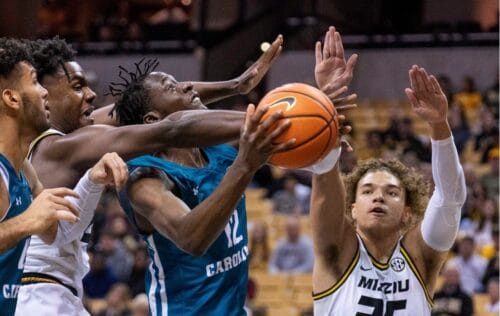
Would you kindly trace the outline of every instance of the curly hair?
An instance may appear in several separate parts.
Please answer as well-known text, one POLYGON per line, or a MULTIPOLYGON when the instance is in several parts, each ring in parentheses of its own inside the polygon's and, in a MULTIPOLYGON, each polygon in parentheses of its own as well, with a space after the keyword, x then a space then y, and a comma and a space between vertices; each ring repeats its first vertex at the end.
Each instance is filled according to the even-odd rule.
POLYGON ((0 40, 0 77, 7 78, 11 75, 17 64, 24 61, 33 64, 33 61, 28 51, 26 44, 20 40, 11 38, 6 38, 2 37, 0 40))
POLYGON ((41 82, 46 75, 51 75, 55 74, 60 66, 61 66, 67 77, 69 78, 69 75, 65 66, 64 65, 65 62, 74 61, 77 52, 68 44, 67 44, 65 40, 56 36, 51 39, 31 41, 29 43, 30 52, 32 56, 37 73, 38 80, 41 82))
POLYGON ((111 82, 109 86, 109 94, 118 98, 109 114, 112 117, 115 112, 121 125, 142 124, 144 115, 151 110, 149 94, 144 85, 145 78, 158 67, 159 63, 158 59, 149 59, 144 62, 145 57, 135 64, 135 71, 128 70, 122 66, 119 66, 119 71, 118 75, 123 82, 111 82))
POLYGON ((348 175, 344 176, 344 181, 346 192, 346 208, 347 216, 352 222, 352 205, 355 201, 356 197, 358 183, 365 174, 376 171, 387 171, 399 179, 405 191, 405 195, 406 199, 405 204, 411 208, 411 221, 404 229, 408 228, 420 221, 424 214, 429 198, 429 184, 425 181, 423 177, 397 160, 384 161, 379 159, 369 159, 358 164, 356 168, 348 175))

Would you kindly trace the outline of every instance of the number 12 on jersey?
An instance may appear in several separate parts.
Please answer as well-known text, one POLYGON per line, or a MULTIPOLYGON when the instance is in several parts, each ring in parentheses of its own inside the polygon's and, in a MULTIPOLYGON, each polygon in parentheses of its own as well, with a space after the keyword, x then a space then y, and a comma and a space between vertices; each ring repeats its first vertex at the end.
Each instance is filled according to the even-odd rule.
POLYGON ((224 231, 228 241, 228 248, 230 248, 240 243, 243 239, 242 235, 238 235, 238 231, 237 233, 239 223, 239 219, 238 215, 237 210, 235 210, 230 219, 228 223, 225 227, 224 231))

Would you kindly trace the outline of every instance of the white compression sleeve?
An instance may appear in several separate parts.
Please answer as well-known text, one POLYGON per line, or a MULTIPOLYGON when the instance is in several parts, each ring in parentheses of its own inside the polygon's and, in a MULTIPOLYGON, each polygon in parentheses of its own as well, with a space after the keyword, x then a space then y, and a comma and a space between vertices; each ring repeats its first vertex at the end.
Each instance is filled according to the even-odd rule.
POLYGON ((461 212, 461 208, 465 201, 466 197, 466 188, 463 170, 460 164, 458 154, 453 141, 453 137, 442 140, 432 140, 432 173, 435 184, 435 188, 426 210, 421 227, 422 236, 427 245, 437 251, 448 251, 452 246, 456 237, 460 221, 461 212))
POLYGON ((82 237, 83 234, 92 221, 95 211, 105 186, 100 184, 96 184, 91 181, 88 175, 88 170, 80 180, 74 189, 80 197, 79 199, 72 197, 66 197, 72 204, 76 206, 80 213, 80 219, 77 223, 73 224, 63 221, 59 221, 57 234, 55 240, 51 245, 54 246, 59 247, 82 237))

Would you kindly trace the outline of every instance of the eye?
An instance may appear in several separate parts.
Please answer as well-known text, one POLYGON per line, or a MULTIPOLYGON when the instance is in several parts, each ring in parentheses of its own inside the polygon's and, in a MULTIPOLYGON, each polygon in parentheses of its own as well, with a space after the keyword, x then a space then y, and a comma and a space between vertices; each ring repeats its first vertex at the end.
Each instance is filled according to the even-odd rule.
POLYGON ((80 84, 75 84, 74 86, 73 84, 73 89, 78 90, 80 90, 84 87, 80 84))
POLYGON ((360 193, 365 194, 369 194, 373 191, 369 190, 362 190, 362 192, 360 193))
POLYGON ((399 196, 398 192, 394 191, 390 191, 392 192, 389 192, 389 195, 393 197, 395 197, 399 196))

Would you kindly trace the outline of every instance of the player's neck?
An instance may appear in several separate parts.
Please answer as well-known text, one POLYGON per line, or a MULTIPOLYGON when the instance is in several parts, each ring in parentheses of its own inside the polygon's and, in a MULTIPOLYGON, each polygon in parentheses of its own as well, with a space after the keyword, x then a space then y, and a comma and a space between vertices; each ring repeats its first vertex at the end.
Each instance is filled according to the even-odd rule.
POLYGON ((0 124, 2 131, 0 134, 0 151, 9 161, 17 172, 19 172, 27 155, 30 143, 36 136, 19 127, 18 123, 9 119, 0 119, 0 124))
POLYGON ((400 238, 399 234, 385 234, 370 232, 366 232, 358 230, 357 232, 360 236, 365 246, 370 254, 379 262, 383 263, 387 263, 391 256, 400 238))
POLYGON ((185 166, 196 168, 202 168, 207 166, 208 162, 199 148, 169 148, 169 149, 160 153, 160 158, 185 166))

